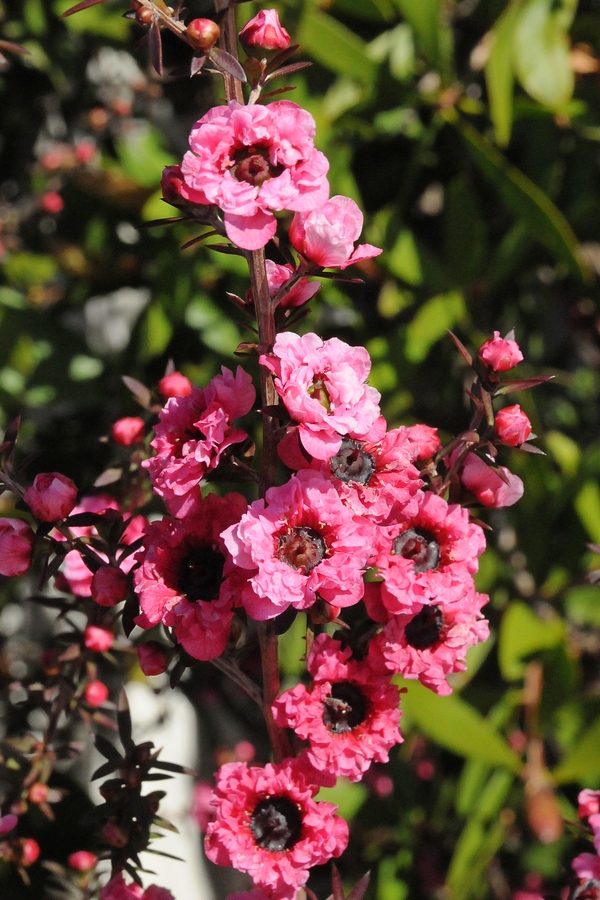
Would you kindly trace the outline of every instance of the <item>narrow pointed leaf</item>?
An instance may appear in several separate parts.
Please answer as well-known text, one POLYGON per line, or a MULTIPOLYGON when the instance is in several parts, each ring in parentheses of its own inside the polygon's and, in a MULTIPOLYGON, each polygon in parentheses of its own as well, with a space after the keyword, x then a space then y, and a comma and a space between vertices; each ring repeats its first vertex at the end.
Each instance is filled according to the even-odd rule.
POLYGON ((61 16, 63 19, 74 14, 75 13, 101 3, 105 0, 83 0, 79 3, 65 11, 61 16))
POLYGON ((151 392, 145 385, 136 379, 128 376, 122 376, 122 379, 127 388, 131 391, 135 400, 144 408, 148 408, 151 402, 151 392))
POLYGON ((118 697, 117 710, 117 720, 120 739, 127 752, 133 746, 132 735, 132 725, 127 696, 123 688, 121 690, 118 697))
POLYGON ((95 737, 95 745, 98 750, 107 760, 120 763, 123 758, 116 748, 104 737, 98 734, 95 737))
POLYGON ((163 67, 162 44, 162 40, 159 26, 154 21, 150 28, 148 34, 150 53, 150 60, 153 67, 159 76, 163 78, 163 67))
POLYGON ((247 79, 246 74, 241 64, 230 54, 214 46, 208 53, 208 57, 213 64, 221 71, 225 72, 233 77, 243 83, 247 83, 247 79))
POLYGON ((369 884, 370 878, 370 871, 368 871, 354 886, 349 893, 346 900, 362 900, 369 884))
POLYGON ((190 66, 190 77, 192 77, 200 72, 206 63, 207 57, 205 56, 197 57, 199 56, 194 56, 191 61, 190 66))

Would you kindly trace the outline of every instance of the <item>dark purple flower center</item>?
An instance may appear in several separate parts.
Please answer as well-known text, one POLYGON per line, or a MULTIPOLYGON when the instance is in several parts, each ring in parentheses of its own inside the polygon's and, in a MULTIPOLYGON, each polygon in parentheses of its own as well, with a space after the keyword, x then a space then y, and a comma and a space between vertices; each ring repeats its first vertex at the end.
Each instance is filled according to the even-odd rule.
POLYGON ((331 694, 323 700, 323 722, 329 731, 338 734, 353 730, 365 720, 367 712, 367 700, 357 686, 348 682, 343 682, 332 685, 331 694))
POLYGON ((249 827, 258 846, 271 852, 283 851, 290 849, 297 843, 301 836, 302 826, 302 818, 298 808, 288 797, 272 797, 261 801, 255 808, 252 814, 249 827))
POLYGON ((251 146, 237 150, 233 157, 232 175, 239 181, 243 181, 258 187, 271 178, 276 177, 284 171, 284 167, 280 165, 275 166, 270 161, 268 148, 251 146))
POLYGON ((432 646, 439 641, 443 626, 443 615, 440 606, 426 606, 405 626, 405 637, 409 645, 418 650, 426 649, 432 646))
POLYGON ((376 469, 374 456, 363 449, 364 444, 346 437, 342 442, 339 452, 329 460, 332 475, 345 483, 354 482, 364 485, 368 484, 376 469))
POLYGON ((393 543, 392 553, 413 561, 415 572, 420 573, 437 568, 440 557, 440 546, 434 535, 423 529, 410 528, 396 537, 393 543))
POLYGON ((330 398, 322 375, 317 375, 308 389, 308 393, 311 398, 315 399, 329 412, 331 408, 330 398))
POLYGON ((222 553, 209 546, 201 546, 191 549, 183 558, 178 568, 177 588, 190 602, 203 601, 211 601, 218 598, 223 578, 223 571, 225 559, 222 553))
POLYGON ((327 546, 323 537, 315 530, 309 527, 300 526, 294 528, 289 532, 282 534, 279 538, 276 554, 278 558, 293 569, 300 571, 303 575, 307 575, 326 557, 327 546))

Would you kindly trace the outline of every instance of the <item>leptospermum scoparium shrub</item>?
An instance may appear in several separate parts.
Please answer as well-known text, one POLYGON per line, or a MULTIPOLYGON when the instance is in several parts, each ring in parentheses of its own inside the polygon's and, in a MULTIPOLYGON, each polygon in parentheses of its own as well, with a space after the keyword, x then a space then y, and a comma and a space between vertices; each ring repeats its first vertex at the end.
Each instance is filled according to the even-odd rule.
MULTIPOLYGON (((203 18, 184 24, 178 11, 149 0, 134 0, 131 14, 149 29, 153 65, 161 74, 160 29, 168 29, 194 48, 191 75, 210 70, 222 74, 227 102, 211 109, 193 126, 182 164, 165 169, 162 195, 187 220, 230 242, 212 248, 238 254, 248 262, 250 284, 245 297, 231 297, 258 336, 239 351, 255 358, 260 370, 259 385, 241 365, 196 388, 180 373, 170 370, 158 385, 158 397, 140 384, 129 383, 149 414, 114 422, 112 440, 130 451, 129 484, 119 500, 104 491, 78 498, 74 482, 59 473, 44 473, 27 485, 15 463, 16 423, 7 430, 0 450, 3 489, 14 493, 21 517, 0 519, 0 574, 39 573, 38 603, 58 610, 67 623, 73 609, 85 614, 86 623, 61 634, 61 643, 42 659, 44 683, 35 687, 48 722, 41 739, 26 735, 16 740, 17 774, 0 796, 0 854, 24 876, 39 854, 38 844, 19 829, 19 817, 34 803, 47 817, 61 793, 47 787, 55 761, 70 751, 60 743, 65 718, 79 718, 94 731, 110 723, 109 689, 98 676, 99 655, 127 651, 134 626, 153 633, 137 647, 142 671, 156 675, 170 668, 174 685, 194 660, 212 661, 262 710, 274 761, 261 766, 242 761, 224 763, 217 773, 205 841, 208 859, 249 874, 255 889, 231 896, 260 900, 295 900, 314 869, 342 855, 348 846, 349 828, 334 804, 317 796, 342 777, 357 783, 402 740, 400 676, 443 696, 452 693, 451 675, 465 671, 468 649, 487 639, 486 597, 473 583, 486 542, 483 527, 471 517, 472 506, 502 507, 514 504, 525 490, 521 480, 498 461, 502 445, 533 451, 531 424, 518 405, 496 409, 502 395, 540 385, 546 377, 512 380, 502 377, 524 359, 513 334, 493 333, 474 358, 455 336, 451 338, 471 370, 471 422, 444 447, 434 426, 388 427, 379 408, 380 394, 368 384, 371 362, 365 348, 292 330, 302 321, 319 281, 382 252, 361 239, 363 215, 352 198, 330 195, 327 158, 314 145, 316 122, 299 104, 263 93, 273 79, 303 66, 286 62, 295 49, 275 10, 263 10, 243 28, 239 39, 249 54, 243 67, 236 57, 234 7, 220 10, 219 23, 203 18), (300 614, 306 623, 306 679, 281 691, 277 642, 300 614), (254 679, 244 669, 245 650, 256 643, 260 649, 262 676, 254 679), (147 521, 148 482, 165 507, 162 517, 147 521), (249 415, 261 416, 261 454, 255 452, 249 415), (213 489, 234 480, 249 489, 244 493, 213 489)), ((94 740, 107 761, 97 771, 105 804, 96 809, 97 848, 70 855, 69 870, 54 866, 54 874, 83 897, 104 900, 173 900, 169 889, 141 884, 139 856, 163 821, 158 813, 164 791, 143 792, 148 783, 182 767, 162 760, 151 743, 135 744, 124 692, 116 700, 122 753, 99 733, 94 740), (107 884, 95 871, 98 859, 111 859, 112 870, 107 884)), ((597 897, 600 889, 599 793, 585 790, 580 796, 580 816, 588 820, 596 852, 575 858, 573 898, 597 897)), ((360 900, 368 886, 366 876, 352 889, 353 900, 360 900)), ((343 899, 339 874, 332 868, 333 897, 343 899)), ((69 13, 94 4, 86 0, 69 13)))

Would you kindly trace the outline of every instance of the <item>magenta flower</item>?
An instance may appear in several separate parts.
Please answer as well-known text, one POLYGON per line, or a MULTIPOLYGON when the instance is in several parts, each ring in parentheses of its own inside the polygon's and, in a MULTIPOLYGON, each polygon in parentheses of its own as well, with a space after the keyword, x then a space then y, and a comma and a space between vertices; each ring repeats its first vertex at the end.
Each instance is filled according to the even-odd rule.
POLYGON ((114 442, 121 446, 128 447, 143 441, 145 436, 145 422, 139 417, 123 417, 114 422, 111 432, 111 436, 114 442))
POLYGON ((192 393, 193 387, 188 378, 178 371, 174 371, 169 374, 164 376, 158 383, 158 389, 161 395, 166 398, 187 396, 192 393))
POLYGON ((500 332, 494 330, 494 337, 486 340, 482 345, 479 351, 479 359, 491 369, 496 372, 504 372, 510 370, 523 360, 523 355, 517 343, 512 337, 513 333, 512 331, 504 338, 500 338, 500 332))
POLYGON ((0 574, 8 576, 22 575, 30 568, 35 537, 33 531, 25 521, 14 518, 0 518, 0 574))
POLYGON ((127 884, 122 873, 117 873, 100 892, 100 900, 174 900, 172 893, 166 889, 153 885, 144 890, 133 881, 127 884))
POLYGON ((90 625, 85 629, 84 636, 84 646, 89 649, 95 652, 103 653, 107 651, 113 646, 114 640, 114 636, 113 632, 107 629, 90 625))
POLYGON ((278 14, 274 8, 261 11, 249 21, 239 33, 239 37, 242 44, 267 50, 286 50, 290 45, 291 41, 289 33, 280 25, 278 14))
POLYGON ((184 199, 200 204, 214 204, 223 211, 225 231, 230 240, 242 249, 255 250, 265 246, 275 233, 277 225, 273 210, 307 211, 322 205, 329 196, 329 184, 326 177, 329 165, 325 156, 314 147, 315 123, 311 115, 299 106, 289 101, 278 101, 265 106, 255 104, 246 106, 231 100, 228 105, 213 108, 194 125, 190 137, 190 150, 184 155, 181 168, 184 183, 180 189, 184 199))
POLYGON ((31 510, 32 514, 38 519, 45 522, 53 522, 66 517, 73 509, 77 500, 77 488, 73 481, 59 472, 38 474, 35 478, 32 485, 25 491, 23 498, 31 510))
POLYGON ((331 481, 314 472, 302 470, 282 486, 269 488, 265 498, 254 502, 240 521, 223 532, 223 539, 236 564, 247 571, 249 581, 241 597, 242 605, 253 618, 263 620, 277 616, 291 605, 298 609, 307 609, 319 597, 337 607, 351 606, 360 600, 364 592, 363 571, 371 551, 373 525, 366 520, 356 517, 343 503, 331 481))
MULTIPOLYGON (((573 859, 571 866, 581 883, 591 882, 593 887, 600 888, 600 858, 597 854, 583 853, 573 859)), ((595 895, 590 894, 591 898, 595 895)))
MULTIPOLYGON (((304 305, 320 290, 321 285, 316 281, 311 281, 307 278, 301 278, 287 291, 283 293, 281 299, 277 301, 277 306, 286 308, 304 305)), ((287 284, 294 274, 294 270, 290 264, 280 265, 266 259, 266 266, 267 281, 271 298, 275 297, 283 286, 287 284)), ((248 290, 246 294, 247 302, 254 303, 252 291, 248 290)))
POLYGON ((87 872, 94 868, 97 864, 99 858, 94 854, 85 850, 79 850, 69 855, 67 862, 70 867, 76 871, 87 872))
POLYGON ((326 802, 317 802, 313 799, 319 788, 310 781, 310 773, 300 759, 286 760, 281 765, 267 764, 264 768, 248 767, 246 763, 229 763, 220 768, 214 795, 216 818, 208 827, 205 843, 207 858, 219 865, 231 866, 250 875, 257 887, 270 891, 272 900, 294 900, 298 889, 306 883, 311 868, 341 855, 348 842, 348 827, 346 822, 334 813, 338 807, 326 802))
POLYGON ((530 437, 532 430, 531 423, 527 416, 521 409, 519 405, 516 404, 511 406, 503 408, 496 413, 494 425, 499 439, 505 444, 509 446, 516 447, 523 443, 530 437))
POLYGON ((141 614, 135 621, 143 628, 150 628, 161 622, 175 629, 175 637, 193 658, 205 660, 214 659, 222 653, 228 641, 233 612, 233 605, 247 574, 236 569, 220 535, 224 529, 239 521, 248 504, 240 494, 231 493, 224 497, 211 494, 185 519, 166 517, 149 525, 144 538, 144 543, 137 556, 141 563, 134 575, 135 588, 140 600, 141 614))
POLYGON ((165 647, 157 641, 151 640, 138 645, 136 649, 139 665, 144 675, 149 676, 153 676, 161 674, 167 670, 169 659, 165 647))
POLYGON ((381 394, 365 383, 370 371, 370 359, 365 347, 352 347, 336 338, 324 341, 315 334, 309 333, 302 336, 291 333, 282 333, 277 336, 271 355, 262 355, 259 360, 275 374, 275 386, 289 414, 299 425, 299 435, 302 446, 313 458, 328 460, 339 451, 344 435, 359 440, 378 441, 385 434, 385 420, 381 417, 378 404, 381 394))
POLYGON ((472 493, 483 506, 497 508, 510 506, 517 502, 523 495, 524 487, 522 480, 505 467, 498 467, 504 475, 504 479, 476 454, 468 453, 459 474, 461 481, 466 489, 472 493))
POLYGON ((442 447, 437 428, 431 427, 424 424, 417 424, 406 428, 407 436, 410 441, 413 445, 413 461, 419 461, 431 458, 442 447))
POLYGON ((448 602, 441 598, 437 604, 415 604, 412 609, 395 616, 384 626, 383 631, 372 640, 369 649, 369 659, 375 668, 382 665, 389 671, 401 674, 405 679, 416 679, 439 695, 448 695, 453 691, 446 679, 449 674, 466 671, 466 653, 469 647, 486 640, 489 635, 489 625, 481 614, 481 609, 489 600, 487 595, 477 593, 472 589, 458 599, 448 602))
POLYGON ((297 212, 292 221, 289 232, 291 244, 304 258, 322 268, 334 267, 344 269, 356 262, 378 256, 382 250, 369 244, 361 244, 355 250, 354 245, 360 236, 363 226, 363 215, 357 204, 348 197, 338 195, 333 197, 321 206, 316 205, 308 210, 297 212))
POLYGON ((359 662, 351 658, 351 650, 323 632, 315 640, 306 666, 313 677, 311 689, 302 684, 278 697, 273 707, 276 722, 282 727, 292 728, 302 739, 310 741, 307 756, 312 766, 327 778, 344 776, 353 781, 359 781, 372 762, 387 762, 390 748, 403 740, 399 730, 400 712, 399 708, 400 692, 391 682, 391 675, 373 671, 367 659, 359 662))
POLYGON ((254 403, 256 395, 251 377, 239 366, 235 375, 223 366, 222 374, 214 377, 204 389, 195 388, 188 396, 170 398, 159 415, 159 422, 155 427, 155 437, 150 445, 157 451, 157 455, 141 463, 149 472, 155 493, 162 497, 170 513, 179 516, 186 516, 200 500, 199 483, 206 473, 217 467, 222 455, 229 447, 246 439, 248 433, 232 427, 233 420, 248 413, 254 403))
POLYGON ((596 791, 589 789, 583 789, 578 795, 578 817, 583 818, 600 814, 600 791, 596 791))

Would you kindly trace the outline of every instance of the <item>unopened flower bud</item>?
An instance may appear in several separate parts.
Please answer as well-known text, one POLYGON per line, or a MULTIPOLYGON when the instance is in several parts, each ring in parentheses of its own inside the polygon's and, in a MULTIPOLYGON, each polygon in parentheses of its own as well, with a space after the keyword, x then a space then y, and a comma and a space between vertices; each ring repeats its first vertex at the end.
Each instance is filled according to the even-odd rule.
POLYGON ((34 533, 25 521, 18 519, 0 518, 0 574, 8 576, 20 575, 25 573, 30 568, 34 539, 34 533))
POLYGON ((84 638, 84 644, 87 649, 102 653, 107 651, 112 647, 114 640, 114 636, 112 632, 106 629, 96 626, 88 626, 85 631, 84 638))
POLYGON ((128 447, 132 445, 143 441, 145 434, 145 422, 139 417, 124 417, 119 419, 113 424, 111 434, 113 441, 121 446, 128 447))
POLYGON ((499 439, 505 444, 513 447, 518 446, 527 440, 532 431, 531 424, 527 416, 521 409, 519 405, 517 404, 499 410, 495 417, 495 426, 499 439))
POLYGON ((167 203, 177 206, 182 203, 182 187, 184 183, 180 165, 173 165, 164 167, 161 182, 161 190, 163 198, 167 203))
POLYGON ((110 819, 104 826, 102 830, 102 837, 105 842, 111 846, 117 848, 122 848, 126 846, 129 840, 129 836, 125 829, 114 820, 110 819))
POLYGON ((509 337, 501 338, 499 332, 495 331, 494 336, 483 343, 479 351, 479 359, 495 372, 504 372, 511 369, 524 359, 516 340, 509 337))
POLYGON ((188 378, 178 371, 174 371, 161 379, 158 384, 158 389, 161 395, 166 398, 177 397, 185 397, 192 393, 193 387, 188 378))
POLYGON ((240 41, 246 47, 254 47, 270 51, 287 49, 291 43, 290 35, 280 23, 277 11, 273 9, 262 10, 246 24, 239 34, 240 41))
POLYGON ((127 578, 124 572, 116 566, 106 565, 100 567, 94 574, 91 583, 91 595, 94 601, 100 605, 106 607, 111 607, 124 600, 127 595, 128 589, 127 578))
POLYGON ((37 842, 31 838, 23 838, 14 842, 15 860, 19 866, 26 868, 33 864, 38 858, 40 854, 40 848, 37 842))
POLYGON ((85 872, 89 871, 95 867, 98 861, 98 859, 96 855, 88 851, 82 850, 73 853, 67 858, 68 865, 73 869, 77 871, 85 872))
POLYGON ((135 17, 138 23, 147 26, 151 25, 153 20, 153 13, 152 9, 146 7, 137 0, 132 0, 131 5, 132 10, 135 12, 135 17))
POLYGON ((216 22, 206 18, 196 18, 189 23, 186 29, 185 34, 194 49, 206 52, 212 48, 217 42, 220 36, 220 29, 216 22))
POLYGON ((141 644, 137 648, 138 660, 143 673, 147 676, 159 675, 167 670, 169 659, 164 647, 157 641, 152 640, 141 644))
POLYGON ((64 207, 64 203, 63 199, 59 193, 55 191, 49 191, 41 196, 41 205, 43 210, 48 214, 55 215, 61 212, 64 207))
POLYGON ((84 692, 84 697, 87 703, 91 707, 97 707, 102 705, 107 700, 109 693, 107 686, 99 680, 90 681, 85 687, 84 692))
POLYGON ((24 499, 34 516, 44 522, 53 522, 66 517, 72 511, 76 504, 78 491, 76 486, 72 480, 58 472, 37 474, 31 486, 24 492, 24 499))
POLYGON ((28 793, 28 798, 31 803, 38 804, 46 801, 50 792, 48 785, 40 782, 37 782, 30 786, 28 793))
POLYGON ((85 140, 79 142, 75 147, 75 156, 78 162, 82 164, 90 162, 96 154, 96 146, 93 141, 85 140))

